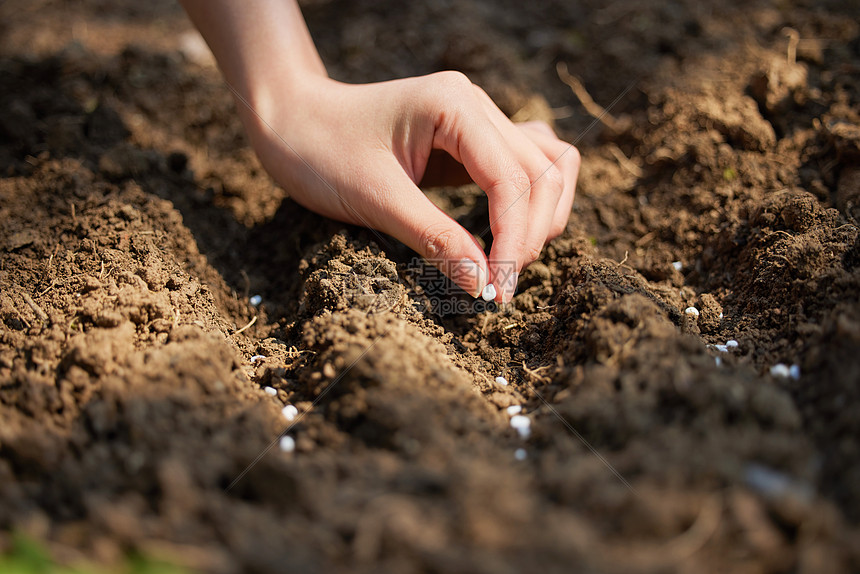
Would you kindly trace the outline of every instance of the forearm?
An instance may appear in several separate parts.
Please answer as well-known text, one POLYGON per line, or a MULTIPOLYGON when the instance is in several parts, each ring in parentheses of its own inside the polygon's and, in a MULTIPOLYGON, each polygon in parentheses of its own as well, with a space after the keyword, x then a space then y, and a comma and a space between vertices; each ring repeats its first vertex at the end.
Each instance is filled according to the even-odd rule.
POLYGON ((299 89, 311 77, 326 77, 326 70, 314 45, 296 0, 179 0, 209 45, 227 82, 262 115, 276 104, 276 99, 289 99, 291 89, 299 89), (271 78, 277 78, 278 94, 271 93, 271 78))

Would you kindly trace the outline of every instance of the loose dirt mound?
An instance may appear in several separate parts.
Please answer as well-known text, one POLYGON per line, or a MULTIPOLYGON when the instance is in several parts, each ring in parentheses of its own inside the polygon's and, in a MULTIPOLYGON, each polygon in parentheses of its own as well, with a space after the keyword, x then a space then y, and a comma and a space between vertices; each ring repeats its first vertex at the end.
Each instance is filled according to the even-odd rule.
MULTIPOLYGON (((245 143, 228 91, 175 4, 8 2, 0 7, 0 400, 0 527, 44 541, 58 560, 118 564, 130 551, 160 557, 203 571, 722 572, 848 572, 860 570, 860 169, 860 11, 843 3, 702 5, 581 2, 308 2, 303 10, 334 77, 366 82, 454 67, 465 71, 517 119, 555 119, 557 130, 584 152, 581 185, 567 231, 522 275, 515 301, 506 308, 474 303, 388 237, 324 220, 295 205, 269 181, 245 143), (598 122, 579 105, 585 89, 610 112, 598 122), (532 423, 521 435, 509 423, 517 405, 532 423), (282 453, 278 437, 288 428, 296 450, 282 453), (575 97, 558 62, 582 82, 575 97), (289 403, 301 414, 289 423, 280 410, 289 403)), ((430 197, 478 235, 486 228, 487 204, 479 189, 428 189, 430 197)))

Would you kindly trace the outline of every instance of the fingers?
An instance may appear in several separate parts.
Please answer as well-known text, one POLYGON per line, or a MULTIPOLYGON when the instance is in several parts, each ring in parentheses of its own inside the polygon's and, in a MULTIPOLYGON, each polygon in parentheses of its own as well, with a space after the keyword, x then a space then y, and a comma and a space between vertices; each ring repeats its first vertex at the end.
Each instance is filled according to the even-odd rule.
POLYGON ((470 233, 433 204, 411 180, 395 160, 390 163, 384 162, 382 168, 376 172, 375 190, 374 197, 383 198, 382 203, 373 207, 378 221, 375 227, 399 239, 443 272, 462 289, 474 297, 478 297, 488 282, 488 266, 484 252, 470 233))
POLYGON ((563 181, 563 190, 555 209, 547 238, 547 242, 563 233, 569 219, 575 196, 576 185, 581 162, 580 154, 576 147, 557 138, 551 128, 545 122, 526 122, 516 125, 519 129, 528 135, 541 150, 547 158, 553 161, 556 168, 560 171, 563 181))
MULTIPOLYGON (((552 239, 560 235, 567 225, 574 197, 580 159, 579 154, 575 147, 558 139, 549 125, 543 122, 530 122, 515 125, 499 110, 483 90, 476 88, 487 110, 488 115, 508 142, 531 180, 528 197, 529 223, 525 244, 521 253, 523 258, 521 268, 538 258, 543 247, 552 239)), ((510 295, 517 284, 514 279, 510 295)), ((524 193, 520 201, 527 199, 524 193)), ((491 265, 494 259, 491 251, 491 265)))
POLYGON ((440 99, 445 104, 437 108, 436 133, 433 146, 442 148, 463 164, 471 177, 488 194, 490 225, 493 235, 493 243, 490 255, 490 281, 497 287, 497 299, 507 303, 513 297, 519 272, 525 265, 537 259, 545 243, 563 231, 572 202, 579 156, 567 150, 569 146, 558 140, 547 125, 546 129, 533 125, 520 130, 497 108, 483 91, 471 85, 465 76, 443 76, 443 89, 455 92, 440 99), (561 165, 556 165, 555 159, 564 160, 561 165), (453 106, 449 102, 460 102, 453 106))
MULTIPOLYGON (((555 142, 560 143, 548 125, 541 122, 532 122, 524 131, 510 121, 495 105, 482 89, 476 88, 487 110, 488 115, 506 139, 528 175, 530 181, 528 198, 529 224, 524 249, 522 253, 522 265, 525 266, 538 258, 543 247, 554 235, 550 236, 557 207, 564 191, 564 176, 557 166, 534 140, 541 139, 548 148, 555 142)), ((526 200, 525 193, 520 200, 526 200)))
POLYGON ((515 289, 517 274, 522 268, 529 224, 530 179, 503 136, 489 119, 470 82, 461 74, 437 74, 435 80, 438 84, 435 99, 431 102, 436 128, 432 147, 443 149, 463 165, 476 184, 484 190, 489 199, 490 225, 494 237, 490 257, 490 281, 496 286, 497 300, 510 301, 515 289))

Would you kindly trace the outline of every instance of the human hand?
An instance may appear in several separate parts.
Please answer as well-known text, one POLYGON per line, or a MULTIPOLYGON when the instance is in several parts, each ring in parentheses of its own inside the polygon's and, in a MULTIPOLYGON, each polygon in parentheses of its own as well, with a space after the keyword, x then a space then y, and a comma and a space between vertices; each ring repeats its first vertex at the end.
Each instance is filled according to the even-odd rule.
POLYGON ((565 229, 573 202, 580 158, 576 148, 556 138, 550 127, 542 122, 513 124, 481 89, 459 72, 443 72, 425 76, 372 84, 354 85, 339 83, 321 74, 307 74, 302 81, 280 86, 273 75, 241 112, 253 146, 265 168, 300 204, 327 217, 376 229, 400 240, 438 267, 464 290, 476 298, 488 282, 496 286, 498 301, 507 302, 513 297, 519 272, 538 257, 545 244, 565 229), (493 241, 488 259, 472 235, 437 207, 419 190, 418 183, 457 184, 471 180, 487 193, 493 241), (451 162, 436 162, 441 150, 463 168, 450 170, 451 162))

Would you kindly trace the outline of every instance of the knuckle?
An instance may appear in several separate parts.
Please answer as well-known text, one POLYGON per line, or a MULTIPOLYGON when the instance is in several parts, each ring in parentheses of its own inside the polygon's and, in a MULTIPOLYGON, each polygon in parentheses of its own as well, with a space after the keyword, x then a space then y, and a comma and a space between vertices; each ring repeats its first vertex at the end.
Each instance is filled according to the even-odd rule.
POLYGON ((581 164, 581 156, 580 152, 577 147, 571 145, 566 151, 565 160, 574 170, 578 171, 581 164))
POLYGON ((430 109, 437 115, 456 120, 464 114, 475 107, 475 94, 472 83, 464 73, 457 71, 442 71, 425 76, 424 96, 430 109))
POLYGON ((520 166, 513 166, 508 170, 507 183, 515 188, 516 191, 520 193, 530 189, 531 185, 531 180, 525 171, 520 166))
POLYGON ((471 88, 478 98, 480 100, 491 105, 495 105, 492 99, 486 91, 480 86, 476 84, 472 84, 471 88))
POLYGON ((428 226, 424 231, 420 240, 420 248, 423 254, 428 260, 439 259, 443 259, 449 252, 455 240, 455 234, 449 227, 436 224, 428 226))
POLYGON ((556 135, 551 126, 547 123, 543 121, 537 120, 528 120, 530 121, 523 122, 522 125, 537 132, 539 132, 545 136, 556 138, 556 135))
POLYGON ((456 92, 472 91, 474 86, 467 76, 463 73, 459 71, 443 71, 432 74, 435 83, 447 91, 456 92))
POLYGON ((529 242, 524 248, 522 252, 524 257, 523 265, 527 264, 537 260, 540 256, 541 252, 543 248, 543 243, 537 244, 529 242))
POLYGON ((543 178, 547 187, 549 188, 556 197, 560 197, 564 189, 564 176, 561 170, 554 165, 552 165, 545 171, 543 178))

